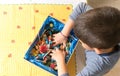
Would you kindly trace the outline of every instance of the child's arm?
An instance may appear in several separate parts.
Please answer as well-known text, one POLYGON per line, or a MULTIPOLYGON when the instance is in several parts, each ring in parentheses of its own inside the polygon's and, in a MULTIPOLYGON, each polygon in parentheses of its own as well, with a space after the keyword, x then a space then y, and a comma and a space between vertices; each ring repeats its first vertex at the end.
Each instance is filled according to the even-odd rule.
POLYGON ((71 14, 70 17, 66 23, 64 27, 61 32, 61 33, 56 34, 54 35, 54 39, 55 45, 63 43, 63 44, 66 43, 67 39, 67 37, 68 37, 71 30, 74 26, 74 21, 76 20, 77 16, 87 11, 88 10, 92 9, 90 6, 85 3, 79 3, 75 8, 71 14))
POLYGON ((64 51, 57 49, 55 51, 54 49, 50 55, 52 56, 52 60, 53 58, 57 63, 58 72, 58 76, 62 76, 60 75, 68 73, 67 72, 67 70, 65 60, 65 51, 64 51))
POLYGON ((69 18, 64 27, 62 31, 61 31, 67 38, 69 34, 74 25, 74 21, 73 20, 69 18))
POLYGON ((74 25, 74 21, 73 20, 69 18, 65 25, 63 29, 60 33, 54 35, 55 43, 55 45, 63 43, 63 44, 66 43, 67 39, 68 36, 70 32, 74 25))
POLYGON ((62 62, 57 62, 58 74, 58 76, 62 76, 63 74, 67 74, 67 72, 66 63, 61 61, 62 62))

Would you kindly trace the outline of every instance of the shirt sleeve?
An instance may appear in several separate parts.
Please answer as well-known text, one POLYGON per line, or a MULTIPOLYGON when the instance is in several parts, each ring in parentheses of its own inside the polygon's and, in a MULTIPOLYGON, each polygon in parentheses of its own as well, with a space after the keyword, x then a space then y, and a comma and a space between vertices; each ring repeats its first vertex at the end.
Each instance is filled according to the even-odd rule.
MULTIPOLYGON (((109 71, 110 71, 111 67, 113 64, 110 62, 108 57, 94 56, 89 56, 90 59, 88 61, 87 59, 86 65, 81 72, 78 73, 77 76, 102 76, 109 71), (91 59, 91 58, 92 58, 93 59, 91 59)), ((94 54, 93 53, 93 55, 94 55, 94 54)))
POLYGON ((69 76, 69 74, 67 73, 63 74, 60 76, 69 76))
POLYGON ((78 73, 77 76, 102 76, 101 72, 104 70, 100 67, 97 67, 97 65, 101 66, 99 64, 95 64, 91 63, 91 64, 86 65, 81 72, 78 73))
MULTIPOLYGON (((81 71, 75 76, 102 76, 107 72, 110 70, 110 66, 109 68, 110 64, 101 60, 101 57, 100 59, 98 58, 92 58, 94 59, 90 59, 89 62, 88 61, 85 67, 84 67, 82 71, 81 71), (99 60, 100 60, 100 61, 99 62, 99 60)), ((67 73, 62 75, 60 76, 69 76, 67 73)))
MULTIPOLYGON (((100 67, 96 67, 99 65, 100 66, 99 64, 89 63, 91 64, 88 64, 84 67, 82 71, 77 74, 76 76, 102 76, 101 72, 104 70, 100 67)), ((63 74, 60 76, 69 76, 69 74, 67 73, 63 74)))
POLYGON ((74 21, 77 17, 79 15, 93 8, 85 3, 81 2, 74 8, 74 9, 70 16, 70 20, 71 19, 74 21))

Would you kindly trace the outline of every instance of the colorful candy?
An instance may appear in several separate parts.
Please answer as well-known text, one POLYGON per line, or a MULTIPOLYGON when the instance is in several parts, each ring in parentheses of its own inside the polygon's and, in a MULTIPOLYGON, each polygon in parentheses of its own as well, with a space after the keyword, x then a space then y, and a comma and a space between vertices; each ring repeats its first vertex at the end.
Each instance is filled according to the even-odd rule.
POLYGON ((29 53, 33 56, 37 56, 39 52, 39 51, 34 48, 33 48, 31 52, 29 53))
POLYGON ((36 61, 40 61, 41 62, 45 65, 51 68, 52 69, 57 70, 57 68, 56 61, 52 59, 51 58, 50 53, 51 53, 53 49, 58 48, 62 51, 65 51, 66 55, 67 58, 69 54, 70 44, 69 40, 66 44, 66 48, 65 46, 62 45, 64 44, 60 44, 56 46, 53 46, 53 40, 52 42, 53 34, 54 34, 58 32, 58 30, 54 30, 54 32, 52 29, 54 25, 51 23, 50 23, 48 28, 44 31, 41 37, 37 37, 39 38, 39 42, 38 40, 34 47, 31 51, 31 55, 35 57, 36 61))
POLYGON ((39 46, 40 53, 47 53, 48 49, 47 45, 43 45, 39 46))

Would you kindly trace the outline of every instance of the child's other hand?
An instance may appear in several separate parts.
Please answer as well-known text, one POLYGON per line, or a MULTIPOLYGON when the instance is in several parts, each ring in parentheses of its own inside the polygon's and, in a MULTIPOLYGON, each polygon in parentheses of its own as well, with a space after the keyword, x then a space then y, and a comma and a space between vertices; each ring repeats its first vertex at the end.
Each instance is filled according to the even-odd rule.
POLYGON ((63 44, 63 46, 66 46, 67 38, 65 38, 59 31, 59 33, 52 35, 54 36, 53 41, 54 39, 54 43, 53 46, 55 46, 59 44, 63 44))
POLYGON ((55 51, 54 49, 50 55, 52 56, 52 59, 56 60, 57 64, 63 62, 65 62, 65 51, 64 51, 57 49, 55 51))

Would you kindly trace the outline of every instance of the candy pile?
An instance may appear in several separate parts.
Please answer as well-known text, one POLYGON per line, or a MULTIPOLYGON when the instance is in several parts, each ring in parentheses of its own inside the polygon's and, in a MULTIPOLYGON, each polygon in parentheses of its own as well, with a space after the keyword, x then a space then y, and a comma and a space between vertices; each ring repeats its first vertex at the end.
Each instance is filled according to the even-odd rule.
POLYGON ((53 46, 53 40, 52 42, 53 34, 60 32, 56 30, 53 30, 54 25, 52 24, 54 23, 50 23, 46 29, 45 27, 45 30, 42 35, 41 37, 38 37, 39 39, 35 45, 32 49, 30 53, 34 58, 35 56, 35 60, 42 63, 47 66, 56 71, 57 71, 57 68, 56 61, 52 59, 51 58, 50 54, 53 49, 58 48, 62 51, 65 51, 66 53, 66 58, 70 56, 69 51, 70 47, 70 43, 69 40, 67 41, 66 46, 64 49, 63 44, 57 45, 58 46, 53 46))

